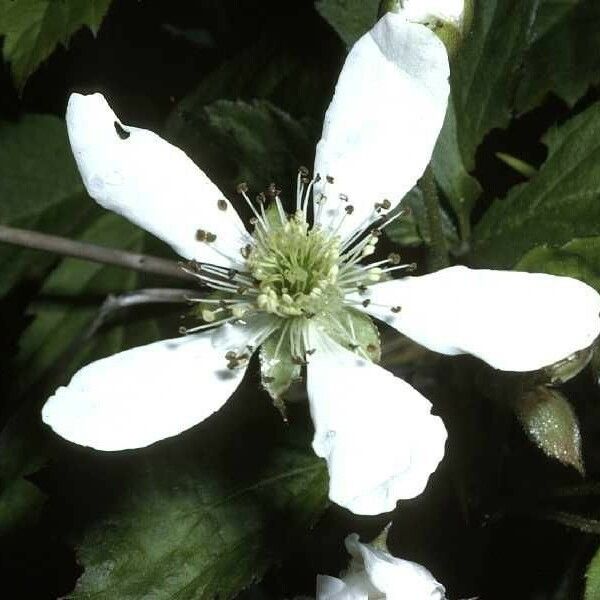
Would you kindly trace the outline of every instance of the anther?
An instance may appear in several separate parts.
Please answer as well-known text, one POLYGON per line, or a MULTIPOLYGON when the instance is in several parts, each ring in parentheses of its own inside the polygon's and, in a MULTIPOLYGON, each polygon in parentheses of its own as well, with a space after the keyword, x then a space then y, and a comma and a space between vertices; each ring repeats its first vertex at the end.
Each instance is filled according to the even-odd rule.
POLYGON ((373 344, 368 344, 366 348, 368 352, 372 353, 376 351, 377 349, 377 347, 373 344))
POLYGON ((346 194, 340 193, 338 198, 344 202, 348 202, 349 198, 348 197, 346 194))
POLYGON ((395 265, 399 265, 401 261, 401 256, 397 253, 392 253, 388 256, 388 260, 391 264, 395 265))
POLYGON ((326 178, 327 183, 332 184, 334 183, 334 177, 330 175, 327 175, 326 178))
POLYGON ((249 219, 249 223, 254 226, 258 223, 258 219, 256 217, 252 217, 249 219))
POLYGON ((188 328, 184 326, 180 326, 182 327, 179 327, 179 332, 181 335, 185 335, 187 332, 188 328))
POLYGON ((351 215, 354 211, 354 206, 352 205, 347 205, 345 208, 345 210, 346 214, 351 215))
POLYGON ((241 183, 237 184, 236 189, 237 193, 242 194, 247 193, 249 188, 248 184, 245 182, 239 182, 241 183))
POLYGON ((237 356, 237 354, 233 351, 229 351, 225 354, 225 358, 229 361, 235 360, 237 356))
POLYGON ((278 189, 275 183, 270 183, 266 191, 266 194, 269 198, 273 199, 281 194, 281 189, 278 189))
POLYGON ((198 229, 195 236, 197 241, 211 243, 216 241, 217 237, 214 233, 200 229, 198 229))
POLYGON ((371 300, 369 299, 364 299, 366 300, 362 301, 362 306, 366 308, 371 304, 371 300))
POLYGON ((391 308, 391 312, 396 314, 402 311, 401 306, 395 306, 391 308))
POLYGON ((121 124, 117 121, 114 121, 114 127, 116 132, 118 136, 121 140, 125 140, 129 138, 131 134, 129 131, 125 130, 121 124))
POLYGON ((250 255, 252 248, 253 247, 249 244, 241 248, 240 252, 243 258, 247 259, 250 255))
POLYGON ((265 192, 260 192, 256 197, 256 199, 257 203, 261 204, 265 204, 266 202, 266 197, 264 193, 265 192))
POLYGON ((217 206, 219 210, 223 211, 227 210, 228 205, 226 200, 222 199, 219 199, 217 203, 217 206))

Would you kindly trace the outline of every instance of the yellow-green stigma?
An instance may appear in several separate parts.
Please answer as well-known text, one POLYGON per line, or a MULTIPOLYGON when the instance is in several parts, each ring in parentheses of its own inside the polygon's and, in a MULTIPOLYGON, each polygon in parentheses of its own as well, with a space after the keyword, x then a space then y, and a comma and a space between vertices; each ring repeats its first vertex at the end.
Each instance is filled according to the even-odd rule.
POLYGON ((310 229, 303 213, 298 212, 286 221, 278 222, 266 229, 257 226, 254 234, 255 244, 250 251, 247 259, 248 269, 256 283, 258 290, 256 304, 258 309, 282 317, 312 316, 337 309, 343 298, 343 293, 337 284, 341 244, 339 238, 317 228, 310 229))

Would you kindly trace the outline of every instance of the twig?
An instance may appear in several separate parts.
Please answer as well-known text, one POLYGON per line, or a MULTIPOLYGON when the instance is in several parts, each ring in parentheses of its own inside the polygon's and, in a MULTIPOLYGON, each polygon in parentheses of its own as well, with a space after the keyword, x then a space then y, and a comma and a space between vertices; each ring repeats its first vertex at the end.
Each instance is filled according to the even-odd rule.
POLYGON ((118 266, 132 270, 190 281, 194 280, 193 276, 183 271, 177 263, 173 261, 152 256, 134 253, 117 249, 74 240, 58 236, 0 225, 0 243, 5 243, 40 250, 89 261, 118 266))

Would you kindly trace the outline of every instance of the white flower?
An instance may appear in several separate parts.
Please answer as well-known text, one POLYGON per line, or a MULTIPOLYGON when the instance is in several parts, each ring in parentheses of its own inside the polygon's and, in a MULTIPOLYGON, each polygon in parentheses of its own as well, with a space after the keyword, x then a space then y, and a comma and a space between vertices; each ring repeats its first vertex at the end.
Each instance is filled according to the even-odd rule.
POLYGON ((370 544, 360 544, 358 534, 352 534, 347 537, 345 542, 348 551, 353 558, 347 572, 341 579, 333 577, 320 575, 317 579, 317 600, 445 600, 445 590, 427 569, 416 563, 394 557, 387 551, 370 544))
POLYGON ((393 210, 421 176, 431 156, 444 117, 448 95, 448 59, 444 46, 427 27, 407 21, 402 14, 388 14, 353 47, 342 70, 317 149, 313 179, 304 168, 299 171, 297 199, 291 215, 286 214, 276 190, 271 190, 275 212, 267 215, 261 202, 252 203, 243 184, 238 191, 256 215, 253 233, 248 232, 228 199, 185 154, 150 131, 122 125, 101 95, 72 95, 67 111, 67 125, 72 148, 87 191, 99 204, 126 217, 167 242, 190 263, 189 270, 219 295, 197 300, 204 323, 188 330, 186 337, 162 341, 114 355, 84 367, 44 405, 44 421, 65 439, 102 450, 138 448, 184 431, 216 412, 240 384, 251 356, 263 344, 271 350, 262 370, 291 364, 290 377, 306 365, 310 409, 315 424, 314 451, 328 463, 331 500, 361 515, 392 511, 398 499, 419 495, 444 454, 446 431, 440 419, 430 414, 431 404, 408 384, 372 362, 374 346, 357 327, 359 316, 370 332, 366 311, 435 350, 450 354, 470 351, 496 367, 520 370, 539 368, 590 344, 599 331, 599 297, 591 288, 571 279, 539 275, 478 271, 457 267, 426 276, 385 281, 384 274, 406 270, 396 256, 368 263, 384 226, 398 216, 393 210))
POLYGON ((465 5, 465 0, 402 0, 402 12, 406 18, 414 22, 429 23, 438 21, 442 21, 450 23, 456 26, 460 26, 462 22, 464 14, 465 5))

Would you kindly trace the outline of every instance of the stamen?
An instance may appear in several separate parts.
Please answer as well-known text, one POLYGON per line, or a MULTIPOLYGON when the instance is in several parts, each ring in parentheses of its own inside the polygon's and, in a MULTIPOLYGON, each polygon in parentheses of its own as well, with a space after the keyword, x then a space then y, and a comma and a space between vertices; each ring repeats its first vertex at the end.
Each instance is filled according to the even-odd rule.
POLYGON ((248 195, 248 186, 246 182, 242 182, 238 184, 236 190, 244 199, 257 219, 257 222, 260 222, 264 229, 268 231, 268 226, 266 222, 262 218, 260 214, 256 209, 250 199, 248 195))

